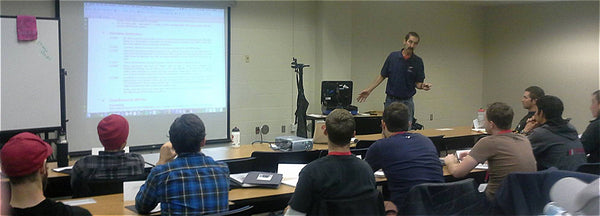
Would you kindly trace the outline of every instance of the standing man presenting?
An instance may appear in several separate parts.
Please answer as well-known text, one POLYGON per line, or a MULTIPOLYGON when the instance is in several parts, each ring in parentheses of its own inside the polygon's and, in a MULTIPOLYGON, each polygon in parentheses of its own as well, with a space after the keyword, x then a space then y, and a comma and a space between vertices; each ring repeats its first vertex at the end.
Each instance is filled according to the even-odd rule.
POLYGON ((386 99, 384 105, 386 107, 393 102, 397 101, 406 105, 409 109, 410 123, 414 122, 414 106, 413 97, 416 93, 416 89, 420 89, 429 91, 433 84, 424 82, 425 76, 423 62, 421 58, 414 53, 414 50, 420 41, 419 35, 415 32, 409 32, 405 37, 403 50, 396 51, 389 54, 381 70, 381 72, 371 84, 358 95, 357 102, 364 102, 370 94, 384 79, 388 78, 386 90, 386 99))

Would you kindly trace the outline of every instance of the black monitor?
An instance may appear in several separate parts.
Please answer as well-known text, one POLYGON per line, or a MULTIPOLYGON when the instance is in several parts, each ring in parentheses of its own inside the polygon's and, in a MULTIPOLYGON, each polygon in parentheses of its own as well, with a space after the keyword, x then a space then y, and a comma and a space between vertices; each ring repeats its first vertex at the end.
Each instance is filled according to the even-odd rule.
POLYGON ((344 108, 348 107, 352 102, 352 90, 353 82, 351 81, 322 81, 321 90, 321 103, 323 107, 327 109, 344 108))

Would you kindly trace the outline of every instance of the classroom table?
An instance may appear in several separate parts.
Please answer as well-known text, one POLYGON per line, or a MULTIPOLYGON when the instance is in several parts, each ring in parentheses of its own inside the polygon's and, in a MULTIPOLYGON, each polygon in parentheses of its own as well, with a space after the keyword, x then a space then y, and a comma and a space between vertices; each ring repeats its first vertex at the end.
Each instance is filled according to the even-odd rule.
MULTIPOLYGON (((263 200, 279 200, 283 199, 284 203, 288 201, 295 189, 295 187, 282 184, 277 189, 263 188, 239 188, 230 190, 229 195, 230 206, 232 209, 241 207, 247 205, 252 205, 254 201, 263 200)), ((89 210, 94 215, 137 215, 137 213, 125 207, 126 206, 130 206, 135 204, 135 201, 124 201, 122 192, 118 194, 114 194, 73 199, 59 200, 60 201, 68 201, 88 199, 92 198, 96 203, 80 205, 82 207, 89 210)), ((376 177, 376 182, 381 183, 387 181, 386 177, 376 177)), ((472 170, 473 174, 483 175, 486 170, 472 170)), ((445 178, 450 175, 448 172, 446 167, 444 166, 443 171, 445 178)))

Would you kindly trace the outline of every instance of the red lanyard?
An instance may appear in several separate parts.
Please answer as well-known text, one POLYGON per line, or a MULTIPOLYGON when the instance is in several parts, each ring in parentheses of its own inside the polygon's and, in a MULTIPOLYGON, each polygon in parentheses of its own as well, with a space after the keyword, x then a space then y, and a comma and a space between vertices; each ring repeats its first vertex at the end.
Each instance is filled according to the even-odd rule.
POLYGON ((329 152, 328 155, 335 155, 340 156, 351 155, 351 152, 349 151, 347 152, 329 152))

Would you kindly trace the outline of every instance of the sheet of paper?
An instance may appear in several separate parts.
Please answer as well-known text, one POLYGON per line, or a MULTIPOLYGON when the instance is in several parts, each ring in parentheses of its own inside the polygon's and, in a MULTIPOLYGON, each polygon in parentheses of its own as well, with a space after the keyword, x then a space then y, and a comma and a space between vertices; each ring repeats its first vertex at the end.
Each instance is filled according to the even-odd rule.
POLYGON ((137 194, 141 186, 143 185, 145 181, 126 181, 124 182, 123 183, 123 200, 126 201, 134 201, 137 194))
MULTIPOLYGON (((99 155, 100 150, 101 151, 104 151, 104 147, 99 147, 97 148, 92 148, 91 150, 92 155, 99 155)), ((129 146, 127 146, 123 149, 126 152, 124 153, 129 153, 129 146)))
POLYGON ((316 118, 323 118, 328 117, 326 115, 316 114, 307 114, 307 116, 310 116, 316 118))
POLYGON ((385 177, 385 174, 384 173, 381 169, 375 172, 374 173, 375 177, 385 177))
POLYGON ((145 162, 154 165, 156 165, 157 161, 158 162, 160 155, 160 153, 152 153, 150 154, 142 154, 142 158, 143 157, 145 162))
POLYGON ((51 169, 56 172, 60 172, 64 170, 72 169, 73 166, 66 166, 68 167, 55 168, 51 169))
POLYGON ((62 201, 62 203, 66 205, 75 206, 87 204, 92 204, 97 202, 92 198, 88 198, 86 199, 81 199, 66 201, 62 201))
POLYGON ((278 173, 279 173, 283 175, 283 178, 288 178, 293 177, 297 178, 299 174, 299 173, 306 164, 278 164, 277 174, 278 173))
POLYGON ((282 183, 283 184, 288 185, 294 187, 296 187, 298 180, 298 178, 283 178, 282 183))
POLYGON ((440 128, 435 130, 442 131, 446 131, 455 130, 452 128, 440 128))

